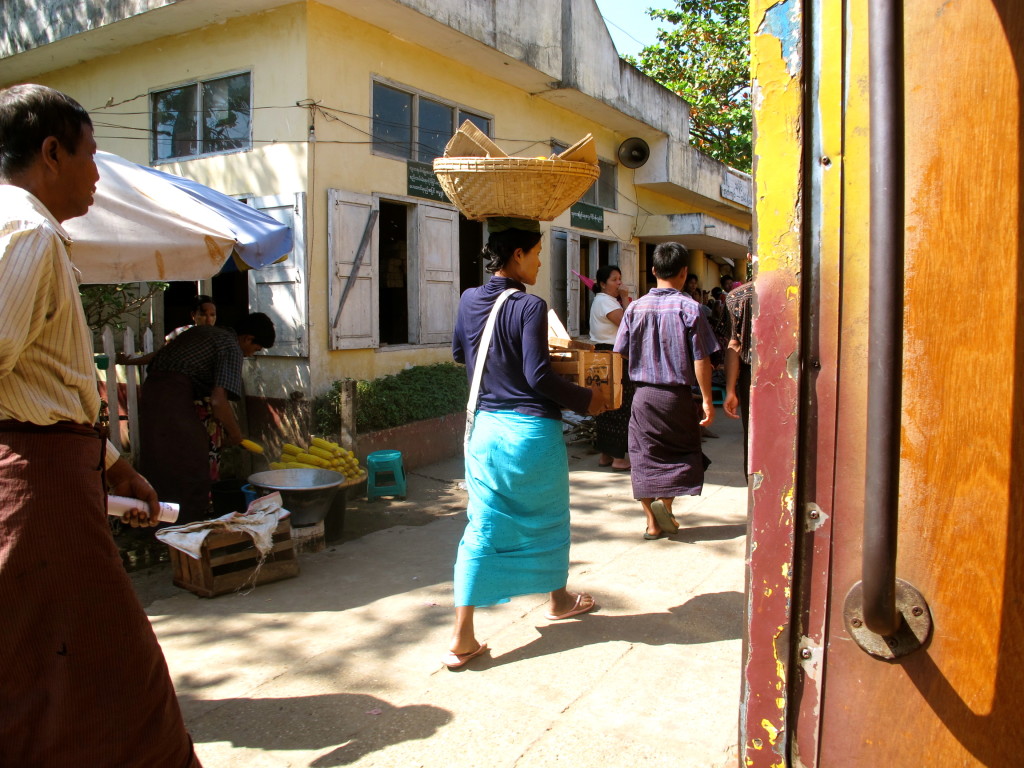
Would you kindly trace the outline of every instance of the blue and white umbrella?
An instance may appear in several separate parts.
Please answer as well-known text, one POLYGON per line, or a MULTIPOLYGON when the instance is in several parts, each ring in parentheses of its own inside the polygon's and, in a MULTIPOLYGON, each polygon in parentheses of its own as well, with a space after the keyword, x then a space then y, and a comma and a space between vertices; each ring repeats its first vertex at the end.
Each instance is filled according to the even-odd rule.
POLYGON ((64 225, 73 241, 71 257, 86 283, 115 283, 204 279, 224 271, 260 268, 282 260, 292 249, 293 237, 290 227, 255 209, 194 181, 143 166, 106 152, 95 153, 100 176, 93 204, 87 215, 66 221, 64 225))

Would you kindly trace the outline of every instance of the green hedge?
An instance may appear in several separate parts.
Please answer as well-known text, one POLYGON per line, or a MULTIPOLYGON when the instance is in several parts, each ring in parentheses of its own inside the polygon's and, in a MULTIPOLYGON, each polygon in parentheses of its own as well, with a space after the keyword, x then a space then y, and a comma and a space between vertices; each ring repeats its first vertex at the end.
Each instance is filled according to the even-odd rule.
MULTIPOLYGON (((357 431, 362 434, 465 410, 468 395, 468 385, 464 368, 452 362, 412 367, 397 374, 369 381, 357 381, 355 410, 357 431)), ((341 382, 335 382, 331 389, 314 400, 314 417, 317 434, 336 435, 341 431, 338 404, 341 382)))

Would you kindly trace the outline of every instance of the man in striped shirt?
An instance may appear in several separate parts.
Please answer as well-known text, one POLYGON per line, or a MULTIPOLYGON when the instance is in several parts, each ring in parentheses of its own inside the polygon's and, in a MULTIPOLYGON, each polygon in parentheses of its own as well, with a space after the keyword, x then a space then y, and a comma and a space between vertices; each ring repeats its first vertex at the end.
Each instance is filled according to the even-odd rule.
POLYGON ((697 302, 682 290, 687 278, 688 251, 682 244, 670 242, 657 245, 651 259, 657 286, 625 309, 613 350, 628 357, 629 377, 636 385, 629 428, 628 441, 634 497, 640 501, 648 524, 643 538, 650 540, 676 533, 679 526, 671 508, 675 497, 701 494, 707 460, 701 450, 700 427, 709 427, 714 419, 711 385, 711 355, 720 347, 697 302), (702 395, 701 415, 697 416, 691 390, 698 385, 702 395))
POLYGON ((98 174, 93 158, 96 147, 89 113, 68 96, 36 84, 0 89, 0 617, 0 766, 197 766, 160 647, 121 563, 107 524, 105 490, 148 501, 151 512, 135 516, 134 524, 155 522, 158 510, 155 490, 93 428, 100 406, 92 360, 92 340, 78 294, 78 274, 70 258, 72 244, 60 222, 85 214, 92 203, 98 174))

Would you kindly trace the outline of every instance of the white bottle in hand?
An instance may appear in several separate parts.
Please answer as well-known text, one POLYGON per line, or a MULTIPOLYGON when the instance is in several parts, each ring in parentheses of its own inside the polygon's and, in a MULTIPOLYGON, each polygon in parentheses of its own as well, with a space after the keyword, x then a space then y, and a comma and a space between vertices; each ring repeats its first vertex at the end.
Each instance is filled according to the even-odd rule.
MULTIPOLYGON (((147 503, 138 499, 113 495, 107 495, 107 511, 108 515, 120 518, 127 512, 134 510, 145 512, 149 509, 147 503)), ((159 502, 160 511, 159 522, 175 523, 178 517, 180 506, 173 502, 159 502)))

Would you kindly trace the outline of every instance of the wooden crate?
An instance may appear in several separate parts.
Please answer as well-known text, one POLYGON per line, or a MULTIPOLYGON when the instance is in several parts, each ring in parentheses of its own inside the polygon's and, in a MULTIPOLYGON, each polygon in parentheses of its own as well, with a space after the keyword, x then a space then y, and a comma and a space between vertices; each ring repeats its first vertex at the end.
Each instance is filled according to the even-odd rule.
POLYGON ((260 558, 260 554, 249 535, 243 532, 210 533, 204 541, 200 559, 195 559, 176 549, 170 548, 174 584, 203 597, 213 597, 248 587, 280 580, 298 575, 299 567, 292 541, 290 520, 286 518, 280 521, 273 534, 273 546, 252 582, 253 573, 260 558))
POLYGON ((622 405, 622 370, 623 360, 622 356, 610 351, 593 351, 572 349, 566 350, 552 350, 550 355, 553 371, 581 386, 589 387, 598 384, 604 396, 604 410, 615 410, 622 405))

